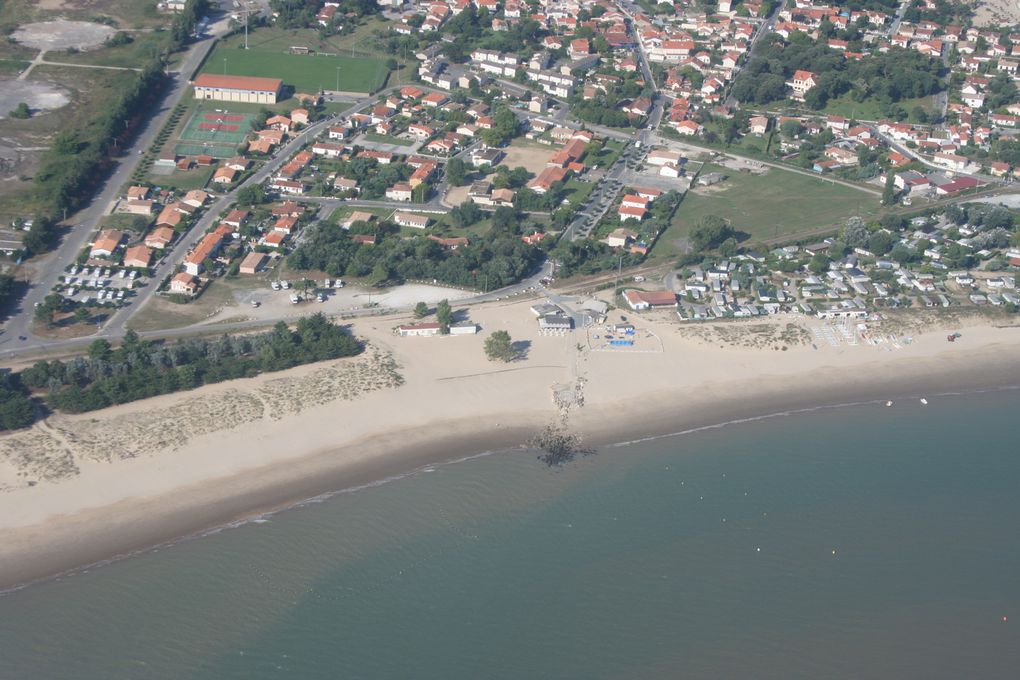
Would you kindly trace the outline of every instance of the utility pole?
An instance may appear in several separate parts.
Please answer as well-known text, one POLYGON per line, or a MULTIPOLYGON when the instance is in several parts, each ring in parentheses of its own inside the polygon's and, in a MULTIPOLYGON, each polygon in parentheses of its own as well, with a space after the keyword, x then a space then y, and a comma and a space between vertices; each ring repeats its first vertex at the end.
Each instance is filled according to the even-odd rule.
POLYGON ((224 63, 223 70, 223 74, 226 75, 227 69, 227 59, 225 56, 223 59, 223 65, 224 63))
POLYGON ((337 66, 336 69, 337 78, 336 83, 336 92, 340 92, 340 83, 339 85, 340 72, 341 66, 337 66))

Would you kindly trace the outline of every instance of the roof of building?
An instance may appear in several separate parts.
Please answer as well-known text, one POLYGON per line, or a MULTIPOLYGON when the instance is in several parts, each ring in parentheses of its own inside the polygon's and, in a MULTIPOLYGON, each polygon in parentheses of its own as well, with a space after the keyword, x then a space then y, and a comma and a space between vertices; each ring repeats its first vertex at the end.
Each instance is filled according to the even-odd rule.
POLYGON ((118 230, 112 229, 101 231, 92 248, 93 252, 102 250, 111 252, 115 250, 123 238, 124 233, 118 230))
POLYGON ((281 89, 282 83, 281 79, 244 76, 208 74, 199 74, 194 82, 194 86, 218 89, 230 89, 277 93, 281 89))

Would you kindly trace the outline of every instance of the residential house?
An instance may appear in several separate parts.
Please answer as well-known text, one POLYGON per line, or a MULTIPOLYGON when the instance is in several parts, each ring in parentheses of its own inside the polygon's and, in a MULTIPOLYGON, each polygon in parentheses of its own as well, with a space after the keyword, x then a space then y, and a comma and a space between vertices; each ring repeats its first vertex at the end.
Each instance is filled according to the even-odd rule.
POLYGON ((195 276, 186 272, 180 272, 171 279, 170 286, 170 292, 176 294, 181 294, 189 296, 195 296, 199 290, 200 284, 199 279, 195 276))
POLYGON ((421 229, 425 229, 430 224, 430 220, 429 216, 398 211, 393 214, 393 219, 395 223, 401 226, 421 229))
POLYGON ((147 268, 150 263, 152 254, 150 248, 144 245, 135 245, 127 249, 123 261, 123 266, 128 267, 147 268))
POLYGON ((410 184, 407 183, 399 182, 388 188, 385 195, 387 199, 394 201, 404 201, 408 202, 412 200, 413 189, 410 184))
POLYGON ((120 244, 124 237, 124 232, 114 229, 108 229, 100 232, 93 245, 90 251, 90 257, 97 257, 110 258, 114 253, 120 244))

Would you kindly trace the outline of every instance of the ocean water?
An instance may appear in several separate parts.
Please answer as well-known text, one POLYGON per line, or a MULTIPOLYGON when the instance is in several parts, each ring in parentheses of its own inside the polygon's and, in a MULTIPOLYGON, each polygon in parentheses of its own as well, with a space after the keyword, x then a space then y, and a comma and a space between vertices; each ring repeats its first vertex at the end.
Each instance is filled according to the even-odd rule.
POLYGON ((871 404, 780 417, 597 451, 558 470, 545 467, 532 452, 501 453, 432 468, 379 486, 342 494, 236 527, 0 597, 0 679, 38 680, 337 678, 395 679, 738 678, 1020 678, 1020 454, 1016 424, 1020 392, 897 401, 892 408, 871 404))

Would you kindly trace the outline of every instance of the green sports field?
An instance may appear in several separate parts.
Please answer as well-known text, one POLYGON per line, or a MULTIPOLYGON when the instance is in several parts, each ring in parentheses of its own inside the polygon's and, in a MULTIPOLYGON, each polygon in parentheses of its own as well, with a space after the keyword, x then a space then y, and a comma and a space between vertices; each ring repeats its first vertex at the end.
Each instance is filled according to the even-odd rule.
POLYGON ((290 54, 282 51, 247 50, 218 46, 208 58, 202 69, 203 73, 279 78, 296 92, 312 92, 337 89, 339 68, 339 91, 374 92, 385 84, 388 73, 384 60, 364 57, 356 57, 290 54))

